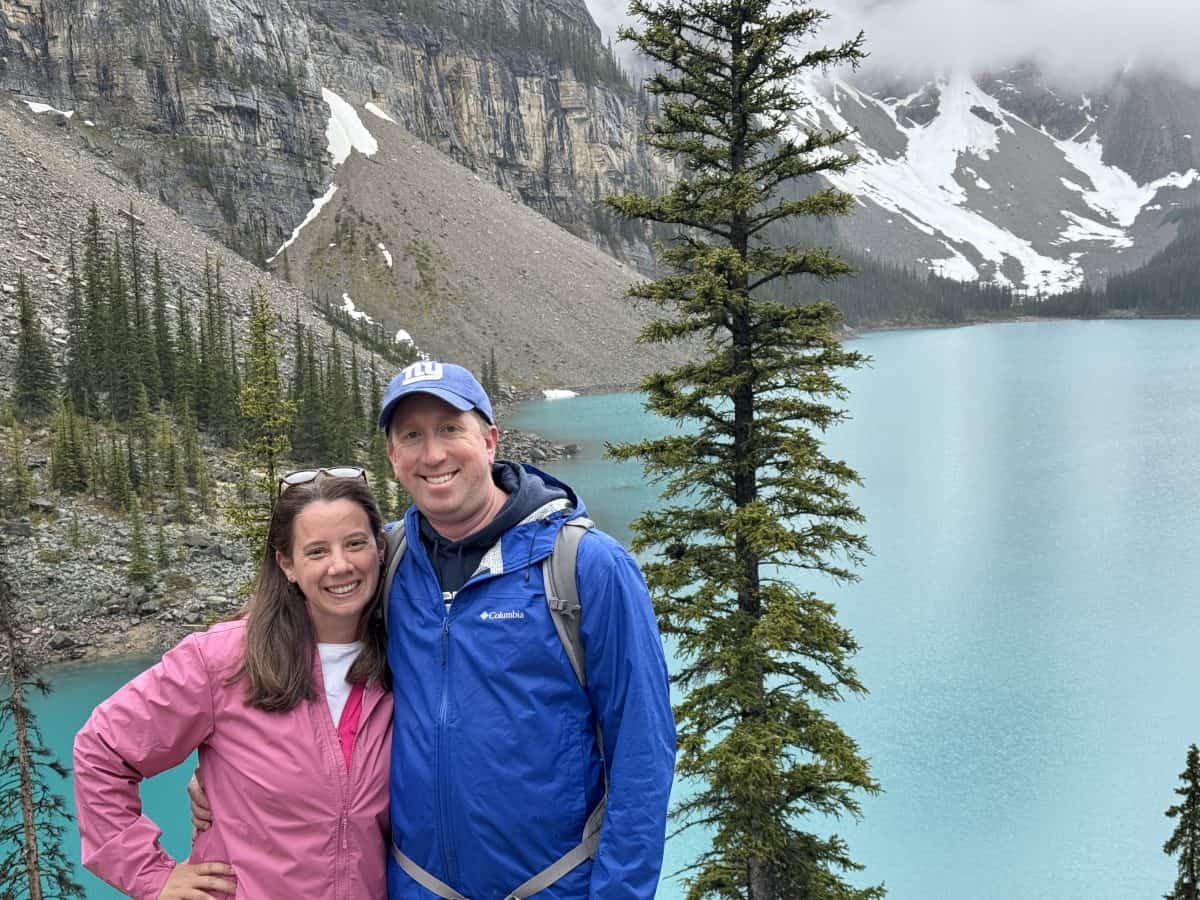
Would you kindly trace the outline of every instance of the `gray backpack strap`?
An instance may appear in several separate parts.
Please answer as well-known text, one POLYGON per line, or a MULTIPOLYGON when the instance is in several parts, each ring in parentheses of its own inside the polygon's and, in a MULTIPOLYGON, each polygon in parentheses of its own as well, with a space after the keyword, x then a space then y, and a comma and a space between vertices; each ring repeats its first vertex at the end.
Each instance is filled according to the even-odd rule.
MULTIPOLYGON (((557 535, 552 553, 543 563, 543 578, 550 615, 569 661, 582 688, 586 690, 587 682, 584 650, 580 634, 581 614, 582 607, 577 585, 576 568, 579 547, 584 536, 594 528, 594 523, 586 517, 576 517, 565 522, 557 535)), ((598 719, 596 725, 596 743, 601 759, 605 782, 604 794, 586 821, 581 842, 557 860, 512 891, 504 900, 521 900, 546 889, 587 859, 594 858, 598 849, 608 796, 608 779, 602 730, 598 719)))
POLYGON ((468 900, 465 897, 421 867, 408 857, 392 841, 391 846, 392 855, 399 867, 423 887, 444 900, 468 900))
POLYGON ((553 884, 585 860, 596 857, 607 799, 607 783, 605 795, 593 811, 585 824, 583 841, 574 848, 511 892, 504 900, 523 900, 544 890, 553 884))
POLYGON ((387 549, 380 580, 377 589, 377 603, 382 611, 385 633, 388 625, 388 596, 395 573, 406 548, 406 539, 404 522, 400 519, 387 534, 387 549))
POLYGON ((580 635, 581 604, 576 581, 576 563, 579 546, 584 536, 595 524, 584 516, 566 521, 559 531, 551 554, 543 563, 543 577, 550 614, 570 663, 582 687, 586 689, 587 683, 584 656, 580 635))

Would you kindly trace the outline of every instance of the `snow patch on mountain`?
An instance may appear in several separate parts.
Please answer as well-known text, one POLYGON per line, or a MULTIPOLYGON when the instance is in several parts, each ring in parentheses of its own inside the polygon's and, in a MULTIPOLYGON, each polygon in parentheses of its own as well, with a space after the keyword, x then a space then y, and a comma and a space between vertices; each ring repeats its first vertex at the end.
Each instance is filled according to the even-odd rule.
POLYGON ((356 305, 348 293, 343 292, 342 296, 343 304, 340 310, 347 314, 353 320, 363 321, 368 324, 373 324, 374 320, 364 311, 357 309, 356 305))
POLYGON ((352 149, 356 149, 365 156, 373 156, 378 150, 378 143, 369 130, 365 127, 353 106, 328 88, 322 88, 322 97, 332 112, 325 131, 329 150, 335 166, 341 165, 349 155, 352 149))
POLYGON ((1062 183, 1071 190, 1080 193, 1088 206, 1116 222, 1121 228, 1128 228, 1162 187, 1186 188, 1200 178, 1200 173, 1193 169, 1185 173, 1173 172, 1161 178, 1144 185, 1139 185, 1125 171, 1102 162, 1103 148, 1099 139, 1094 134, 1087 141, 1079 142, 1074 140, 1056 141, 1055 144, 1070 163, 1092 183, 1091 191, 1065 178, 1062 183))
POLYGON ((325 193, 314 200, 313 206, 305 218, 293 231, 291 235, 266 262, 271 263, 295 241, 305 226, 315 219, 323 207, 334 195, 338 189, 337 184, 331 184, 325 193))
POLYGON ((49 113, 53 113, 69 119, 75 114, 74 110, 64 111, 43 103, 25 100, 24 103, 31 111, 38 114, 49 113))
POLYGON ((1124 249, 1133 246, 1133 241, 1125 230, 1100 223, 1068 210, 1062 210, 1061 213, 1071 224, 1060 232, 1059 236, 1051 243, 1064 244, 1086 241, 1100 241, 1108 243, 1112 247, 1124 249))
POLYGON ((372 102, 367 102, 364 106, 365 109, 377 117, 397 125, 396 120, 374 103, 372 102))

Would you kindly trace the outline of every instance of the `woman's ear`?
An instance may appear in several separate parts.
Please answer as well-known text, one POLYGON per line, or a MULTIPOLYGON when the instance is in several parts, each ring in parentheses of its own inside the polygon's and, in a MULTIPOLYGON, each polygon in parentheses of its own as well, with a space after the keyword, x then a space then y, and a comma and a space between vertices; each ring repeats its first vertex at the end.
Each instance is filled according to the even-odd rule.
POLYGON ((387 545, 387 537, 386 532, 380 531, 376 538, 379 559, 381 566, 386 561, 387 545))
POLYGON ((290 558, 283 555, 280 551, 275 550, 275 559, 280 568, 284 573, 288 581, 292 583, 296 583, 296 578, 294 572, 294 567, 290 558))

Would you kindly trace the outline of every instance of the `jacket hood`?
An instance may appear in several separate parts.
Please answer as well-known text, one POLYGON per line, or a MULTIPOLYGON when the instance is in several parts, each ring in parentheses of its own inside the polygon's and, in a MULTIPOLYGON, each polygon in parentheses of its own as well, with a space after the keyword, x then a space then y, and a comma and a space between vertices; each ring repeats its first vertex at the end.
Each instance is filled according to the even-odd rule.
POLYGON ((587 513, 583 503, 570 487, 553 476, 530 465, 500 460, 493 465, 493 480, 510 496, 491 523, 460 541, 450 541, 436 531, 413 505, 406 514, 405 526, 409 534, 419 533, 422 545, 444 591, 455 592, 474 575, 486 570, 493 575, 539 561, 549 554, 561 522, 587 513))

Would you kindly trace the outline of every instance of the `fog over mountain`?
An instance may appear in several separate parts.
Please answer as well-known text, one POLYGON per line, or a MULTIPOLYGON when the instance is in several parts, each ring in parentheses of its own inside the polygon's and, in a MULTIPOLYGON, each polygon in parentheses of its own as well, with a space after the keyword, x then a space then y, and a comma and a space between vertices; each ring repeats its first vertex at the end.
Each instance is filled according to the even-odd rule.
POLYGON ((866 33, 870 67, 920 77, 944 68, 966 68, 977 73, 1033 60, 1053 81, 1080 89, 1100 87, 1124 69, 1159 71, 1200 87, 1200 57, 1194 51, 1200 36, 1200 4, 1192 0, 1147 0, 1135 4, 1112 0, 979 0, 958 3, 950 13, 940 0, 832 0, 824 6, 832 15, 821 36, 831 42, 860 29, 866 33))
MULTIPOLYGON (((1200 40, 1200 4, 1194 0, 1146 0, 1135 4, 1111 0, 964 0, 948 10, 943 0, 829 0, 816 4, 831 14, 817 38, 830 43, 864 30, 870 55, 866 67, 921 78, 947 68, 966 68, 977 73, 1032 60, 1056 82, 1082 89, 1101 86, 1126 67, 1163 71, 1200 87, 1200 55, 1194 51, 1200 40)), ((625 0, 587 0, 588 8, 605 35, 613 35, 618 24, 630 24, 625 0)), ((618 51, 629 53, 628 43, 618 43, 618 51)))
MULTIPOLYGON (((861 162, 845 175, 829 180, 858 199, 855 215, 836 224, 841 238, 876 259, 929 271, 955 280, 992 282, 1037 297, 1104 282, 1110 274, 1141 265, 1175 236, 1172 214, 1200 201, 1200 57, 1193 50, 1200 38, 1199 0, 1147 0, 1138 4, 1100 0, 965 0, 948 11, 942 0, 814 0, 829 16, 814 40, 830 46, 864 32, 869 57, 859 71, 831 69, 828 80, 806 76, 803 89, 811 102, 797 113, 797 126, 846 130, 861 162)), ((629 20, 619 0, 588 0, 590 10, 606 32, 629 20)))

